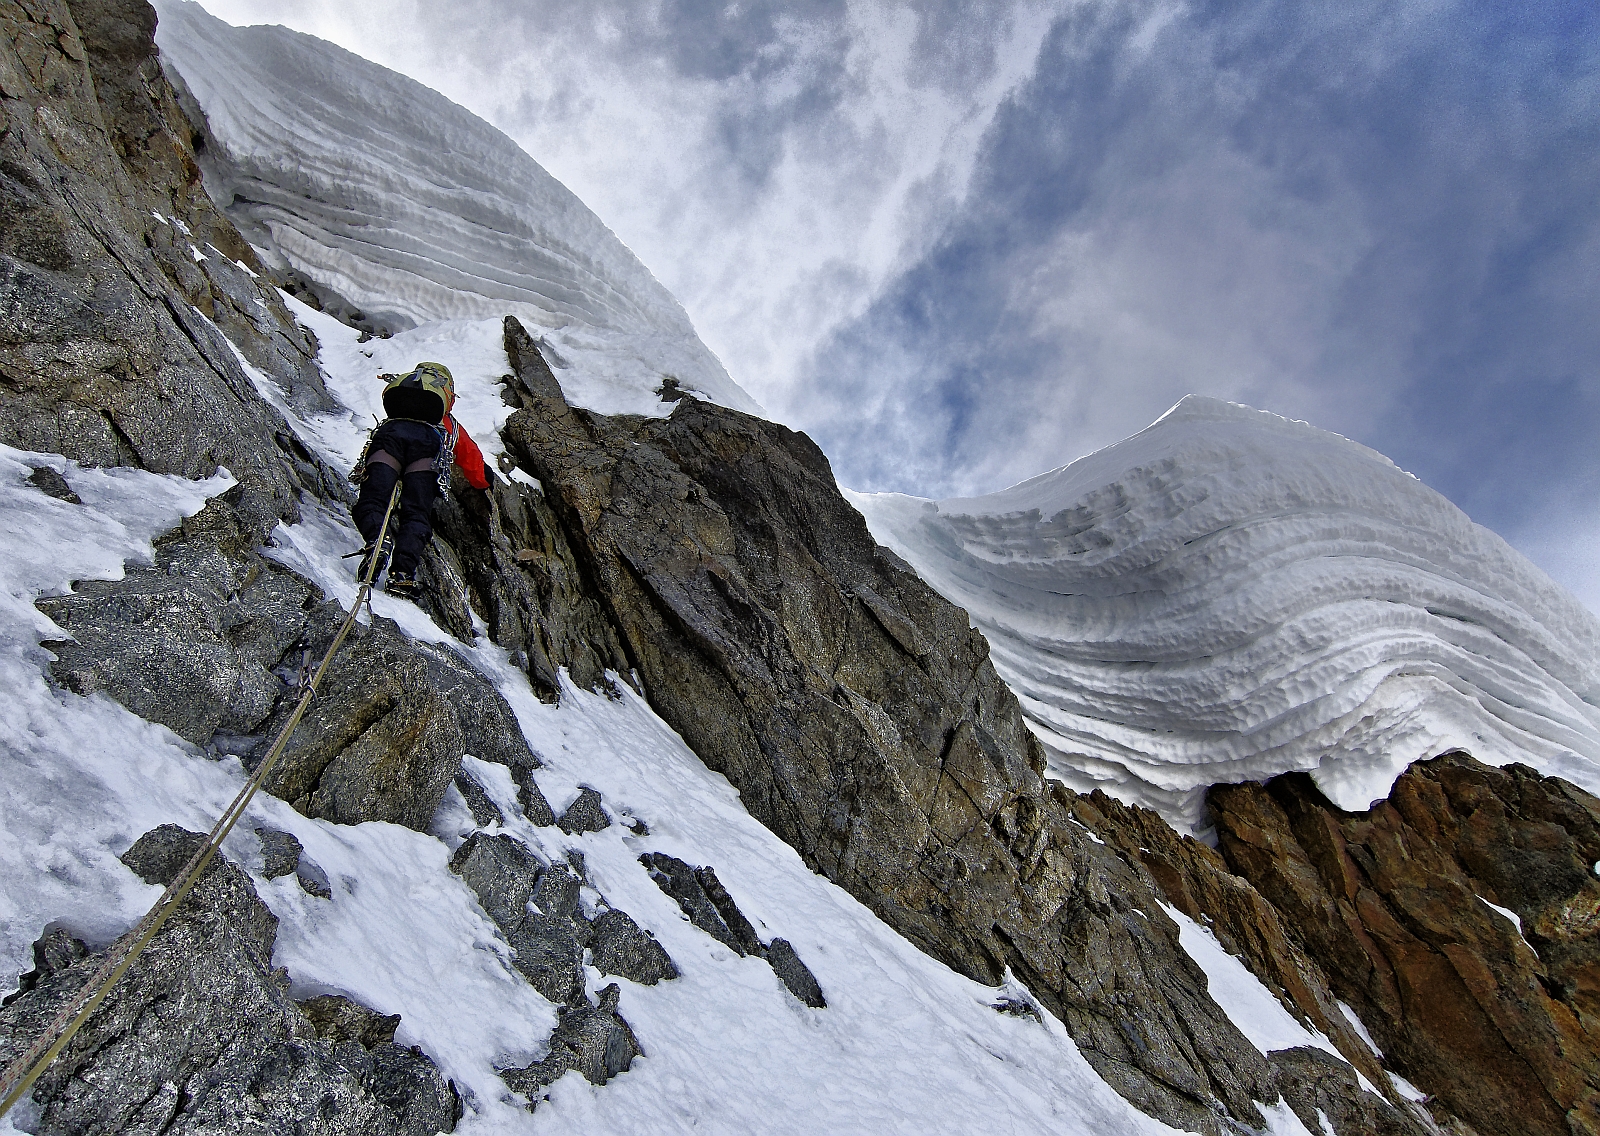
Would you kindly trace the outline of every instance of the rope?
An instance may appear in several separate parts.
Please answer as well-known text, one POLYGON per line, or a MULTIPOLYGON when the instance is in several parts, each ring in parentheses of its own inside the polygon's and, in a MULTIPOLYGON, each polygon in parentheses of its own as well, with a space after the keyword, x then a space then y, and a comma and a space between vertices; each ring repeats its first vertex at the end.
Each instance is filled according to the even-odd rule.
MULTIPOLYGON (((312 700, 335 655, 352 630, 363 604, 369 605, 379 559, 376 553, 370 560, 353 605, 291 715, 267 755, 211 829, 205 845, 199 849, 133 931, 123 937, 92 976, 27 1052, 7 1066, 0 1088, 5 1094, 0 1103, 0 1118, 16 1104, 75 1035, 188 894, 275 765, 312 700)), ((402 488, 397 480, 389 501, 374 549, 381 547, 402 488)))

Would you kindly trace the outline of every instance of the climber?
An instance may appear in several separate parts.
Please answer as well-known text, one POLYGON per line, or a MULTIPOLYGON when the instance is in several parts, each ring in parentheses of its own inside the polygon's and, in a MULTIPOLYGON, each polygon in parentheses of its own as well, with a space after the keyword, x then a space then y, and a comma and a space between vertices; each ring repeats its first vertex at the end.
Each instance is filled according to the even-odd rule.
POLYGON ((432 531, 432 511, 437 496, 448 488, 451 464, 459 465, 472 488, 488 489, 488 482, 480 449, 449 413, 456 399, 450 370, 438 362, 421 362, 407 375, 380 375, 387 383, 382 398, 387 417, 373 429, 364 452, 351 476, 361 487, 352 517, 367 543, 358 574, 363 580, 374 558, 373 580, 388 563, 387 592, 413 598, 418 592, 416 569, 432 531), (374 546, 396 480, 402 482, 399 511, 381 548, 374 546))

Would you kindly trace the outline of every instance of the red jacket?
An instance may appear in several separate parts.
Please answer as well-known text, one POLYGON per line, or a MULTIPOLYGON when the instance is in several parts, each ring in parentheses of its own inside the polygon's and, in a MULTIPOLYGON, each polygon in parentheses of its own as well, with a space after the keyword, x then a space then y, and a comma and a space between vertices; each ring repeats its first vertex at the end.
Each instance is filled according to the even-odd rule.
POLYGON ((454 432, 456 437, 454 453, 454 462, 462 471, 471 487, 482 490, 489 488, 483 458, 479 448, 467 432, 451 415, 447 414, 444 423, 445 428, 454 432))

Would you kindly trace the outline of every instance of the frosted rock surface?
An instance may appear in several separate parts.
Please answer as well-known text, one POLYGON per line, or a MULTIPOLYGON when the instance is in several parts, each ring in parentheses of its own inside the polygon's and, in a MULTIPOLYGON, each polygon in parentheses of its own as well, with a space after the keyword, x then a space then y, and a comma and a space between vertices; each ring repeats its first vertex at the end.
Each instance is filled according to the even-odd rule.
POLYGON ((1058 775, 1080 790, 1098 786, 1125 801, 1154 807, 1181 830, 1199 826, 1205 788, 1303 769, 1340 808, 1365 809, 1413 762, 1461 747, 1488 764, 1520 761, 1600 791, 1600 621, 1505 542, 1380 454, 1336 434, 1221 400, 1190 395, 1149 428, 1119 443, 991 496, 935 502, 894 494, 852 494, 877 539, 904 557, 942 594, 964 607, 992 643, 995 666, 1017 694, 1058 775))
POLYGON ((193 3, 162 0, 157 37, 165 65, 175 67, 204 110, 214 139, 206 187, 270 261, 293 268, 366 312, 404 327, 444 320, 486 320, 514 314, 555 349, 548 354, 569 401, 606 413, 668 414, 657 393, 666 377, 711 401, 759 414, 760 408, 730 377, 697 335, 681 305, 585 205, 504 134, 437 92, 328 43, 278 26, 232 27, 193 3))

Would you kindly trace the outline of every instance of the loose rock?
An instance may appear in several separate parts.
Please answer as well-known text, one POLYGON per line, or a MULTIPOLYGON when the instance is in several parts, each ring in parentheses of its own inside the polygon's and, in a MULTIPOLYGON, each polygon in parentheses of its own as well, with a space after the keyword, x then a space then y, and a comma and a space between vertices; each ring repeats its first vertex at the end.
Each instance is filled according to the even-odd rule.
POLYGON ((556 823, 561 829, 569 834, 603 831, 611 825, 611 820, 602 807, 600 794, 591 788, 585 787, 556 823))
POLYGON ((255 831, 261 844, 264 859, 263 876, 269 880, 293 873, 299 869, 303 848, 299 841, 293 834, 259 826, 255 831))
POLYGON ((542 1089, 570 1070, 577 1069, 592 1084, 603 1085, 612 1077, 631 1068, 632 1059, 643 1052, 626 1021, 616 1012, 620 991, 614 983, 600 991, 596 1007, 585 1000, 578 1005, 561 1008, 559 1023, 550 1040, 550 1050, 545 1059, 524 1068, 503 1070, 501 1076, 511 1088, 535 1100, 542 1089))
POLYGON ((644 985, 650 985, 678 977, 679 972, 668 954, 649 932, 641 930, 627 912, 609 910, 600 914, 592 923, 589 944, 592 964, 603 974, 620 976, 644 985))
POLYGON ((338 995, 325 995, 298 1002, 299 1006, 313 1025, 317 1037, 334 1042, 355 1042, 370 1051, 380 1046, 393 1043, 395 1032, 401 1020, 400 1015, 383 1015, 346 997, 338 995))
POLYGON ((791 944, 783 938, 774 938, 766 948, 765 957, 787 989, 802 1002, 814 1008, 825 1008, 827 1003, 819 984, 811 972, 800 959, 791 944))
POLYGON ((82 505, 81 499, 72 489, 61 473, 48 466, 33 467, 28 481, 48 496, 73 504, 82 505))
POLYGON ((454 783, 460 792, 477 826, 483 828, 493 824, 504 825, 504 815, 479 782, 469 773, 463 770, 457 773, 454 779, 454 783))

